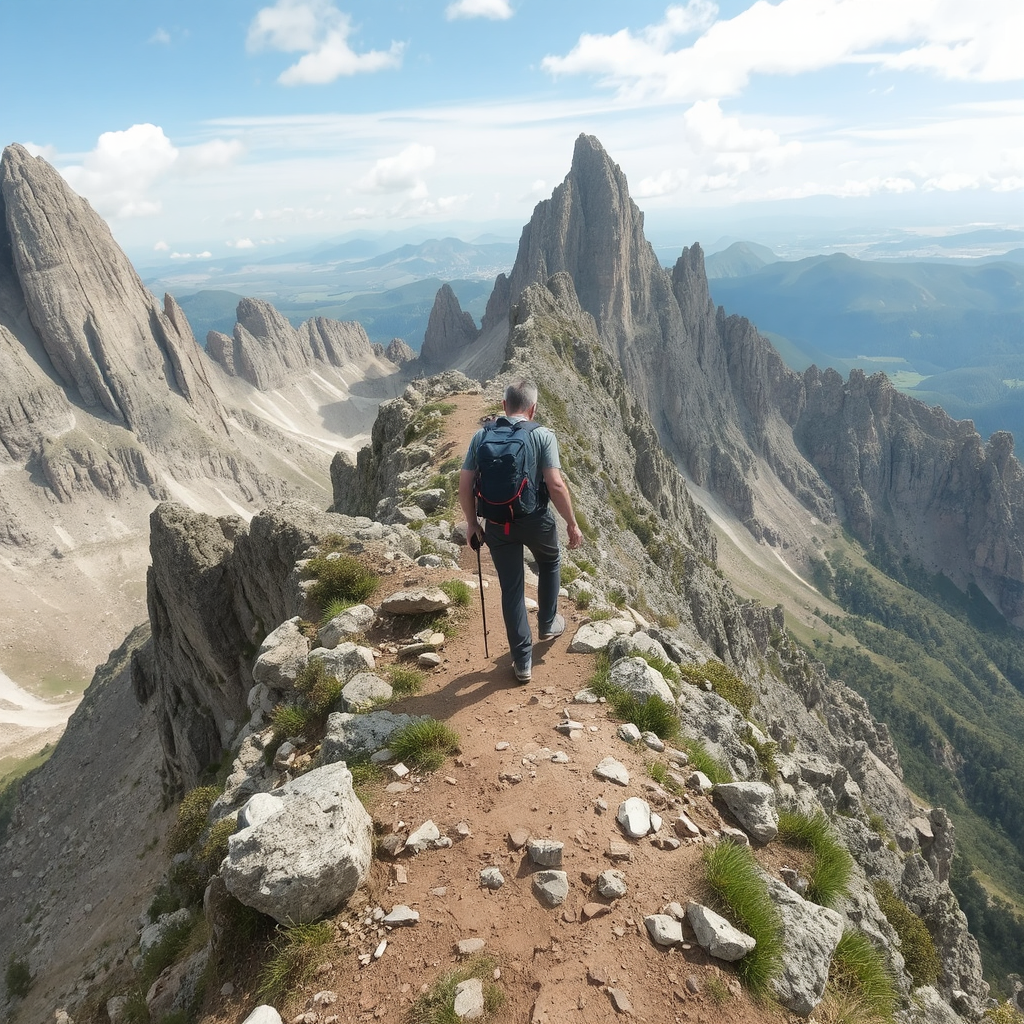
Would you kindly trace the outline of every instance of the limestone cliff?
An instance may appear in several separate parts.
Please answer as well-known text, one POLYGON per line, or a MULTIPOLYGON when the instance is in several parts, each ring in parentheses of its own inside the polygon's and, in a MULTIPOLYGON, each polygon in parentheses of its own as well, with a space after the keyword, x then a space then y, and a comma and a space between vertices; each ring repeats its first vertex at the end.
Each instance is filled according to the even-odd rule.
POLYGON ((480 334, 470 314, 462 310, 458 299, 450 285, 445 283, 438 291, 430 314, 420 356, 425 367, 439 367, 453 363, 461 351, 476 341, 480 334))
POLYGON ((206 352, 230 374, 244 379, 262 391, 273 390, 309 371, 318 363, 336 367, 356 366, 363 370, 373 368, 379 376, 387 372, 374 351, 362 326, 355 322, 342 322, 323 317, 313 317, 295 328, 268 301, 247 297, 238 303, 236 324, 231 337, 214 331, 208 332, 206 352))

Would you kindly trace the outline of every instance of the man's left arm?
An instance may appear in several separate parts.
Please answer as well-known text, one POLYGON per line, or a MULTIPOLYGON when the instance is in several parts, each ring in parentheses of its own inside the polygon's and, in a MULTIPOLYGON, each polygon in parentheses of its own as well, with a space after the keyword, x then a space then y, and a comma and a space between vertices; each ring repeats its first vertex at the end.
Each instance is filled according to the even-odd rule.
POLYGON ((474 491, 476 471, 464 468, 460 470, 459 487, 459 500, 460 506, 467 523, 467 541, 469 541, 475 527, 478 538, 481 543, 484 538, 484 532, 479 522, 476 512, 476 501, 474 491))

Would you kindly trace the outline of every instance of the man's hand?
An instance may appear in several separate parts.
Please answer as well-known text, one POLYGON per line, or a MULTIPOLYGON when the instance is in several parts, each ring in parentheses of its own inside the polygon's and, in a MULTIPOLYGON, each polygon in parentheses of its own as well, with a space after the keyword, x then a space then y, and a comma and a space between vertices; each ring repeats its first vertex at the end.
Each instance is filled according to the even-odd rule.
POLYGON ((475 551, 479 551, 482 547, 484 543, 484 539, 485 535, 483 530, 478 523, 474 532, 470 533, 468 540, 470 547, 475 551))
POLYGON ((583 542, 583 535, 577 523, 573 521, 567 524, 568 540, 568 547, 571 549, 579 548, 583 542))

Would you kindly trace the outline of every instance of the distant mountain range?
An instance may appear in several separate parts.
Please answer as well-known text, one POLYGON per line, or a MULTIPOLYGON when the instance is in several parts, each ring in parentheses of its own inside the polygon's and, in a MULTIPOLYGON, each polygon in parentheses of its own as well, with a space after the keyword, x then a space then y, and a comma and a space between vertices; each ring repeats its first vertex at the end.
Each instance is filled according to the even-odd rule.
POLYGON ((779 260, 771 250, 749 243, 737 243, 706 259, 713 301, 752 320, 774 343, 792 369, 802 370, 813 363, 843 370, 885 371, 900 389, 959 418, 972 418, 983 436, 1004 428, 1019 436, 1024 432, 1024 249, 1013 250, 1003 256, 951 261, 911 261, 859 260, 843 254, 814 257, 793 262, 779 260))

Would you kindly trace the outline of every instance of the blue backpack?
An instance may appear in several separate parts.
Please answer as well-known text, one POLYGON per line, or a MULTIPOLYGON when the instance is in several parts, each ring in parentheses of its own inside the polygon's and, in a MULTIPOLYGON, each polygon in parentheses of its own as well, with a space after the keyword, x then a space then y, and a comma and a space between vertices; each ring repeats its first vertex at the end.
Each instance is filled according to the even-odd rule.
POLYGON ((531 420, 518 420, 513 422, 502 415, 486 425, 477 450, 477 471, 475 487, 478 515, 493 523, 504 524, 506 534, 512 522, 546 507, 548 503, 548 493, 543 481, 537 486, 538 472, 536 450, 527 435, 540 424, 531 420))

